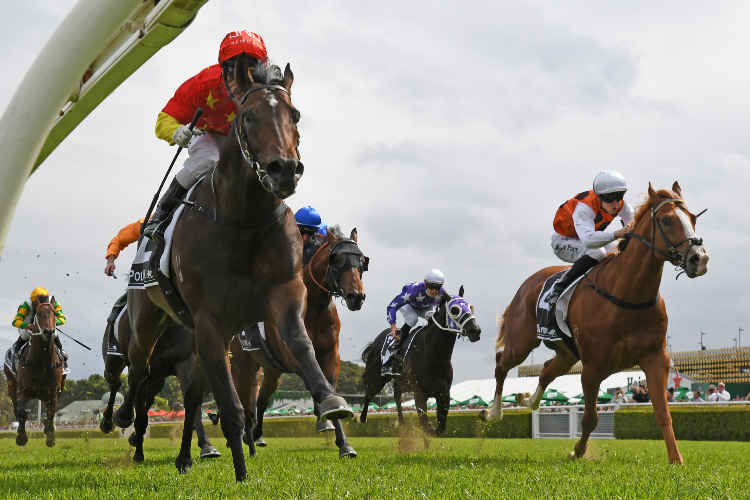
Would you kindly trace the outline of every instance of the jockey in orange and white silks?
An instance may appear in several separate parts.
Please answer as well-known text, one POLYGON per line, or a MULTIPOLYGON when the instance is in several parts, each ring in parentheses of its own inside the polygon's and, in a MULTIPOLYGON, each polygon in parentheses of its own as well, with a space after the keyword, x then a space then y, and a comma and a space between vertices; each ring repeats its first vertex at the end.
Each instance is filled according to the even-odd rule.
POLYGON ((624 177, 618 171, 606 170, 597 175, 594 181, 592 190, 582 192, 564 203, 558 209, 553 222, 554 231, 551 238, 551 244, 553 251, 558 258, 573 265, 558 281, 549 296, 549 303, 555 303, 563 291, 574 281, 603 259, 607 254, 615 249, 618 240, 629 230, 625 227, 614 231, 605 231, 618 215, 626 226, 634 220, 634 208, 623 200, 627 187, 624 177))
POLYGON ((160 239, 162 234, 154 234, 157 225, 165 219, 189 189, 215 165, 219 158, 219 154, 228 137, 231 124, 236 116, 237 108, 229 90, 234 91, 234 69, 238 57, 245 56, 250 72, 258 68, 259 63, 267 63, 268 56, 265 44, 261 36, 247 31, 237 31, 227 34, 221 44, 217 64, 208 67, 182 84, 159 114, 155 129, 156 135, 170 144, 188 148, 188 157, 161 199, 157 208, 144 230, 144 234, 151 238, 160 239), (187 126, 192 120, 198 108, 204 110, 193 131, 187 126))

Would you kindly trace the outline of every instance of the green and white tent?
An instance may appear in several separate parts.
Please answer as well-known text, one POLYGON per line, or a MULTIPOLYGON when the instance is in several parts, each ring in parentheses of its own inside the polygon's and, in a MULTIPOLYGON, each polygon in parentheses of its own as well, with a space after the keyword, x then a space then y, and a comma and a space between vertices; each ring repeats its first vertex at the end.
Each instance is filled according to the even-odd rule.
POLYGON ((388 410, 397 408, 397 404, 395 401, 391 401, 380 407, 383 409, 388 409, 388 410))
POLYGON ((477 406, 490 406, 490 404, 485 401, 481 396, 475 395, 474 396, 466 400, 461 402, 461 406, 470 406, 468 405, 477 406))
POLYGON ((542 398, 543 401, 547 401, 562 402, 564 403, 569 401, 569 398, 562 393, 554 389, 548 389, 544 394, 542 398))

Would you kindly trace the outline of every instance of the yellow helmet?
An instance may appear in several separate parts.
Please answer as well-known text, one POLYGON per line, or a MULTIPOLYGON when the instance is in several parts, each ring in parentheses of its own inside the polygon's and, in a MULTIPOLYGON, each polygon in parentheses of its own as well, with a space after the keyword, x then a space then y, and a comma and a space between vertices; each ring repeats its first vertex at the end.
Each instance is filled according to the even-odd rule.
POLYGON ((41 287, 37 287, 32 291, 31 296, 31 300, 33 301, 38 297, 36 296, 42 295, 49 296, 49 291, 45 288, 41 287))

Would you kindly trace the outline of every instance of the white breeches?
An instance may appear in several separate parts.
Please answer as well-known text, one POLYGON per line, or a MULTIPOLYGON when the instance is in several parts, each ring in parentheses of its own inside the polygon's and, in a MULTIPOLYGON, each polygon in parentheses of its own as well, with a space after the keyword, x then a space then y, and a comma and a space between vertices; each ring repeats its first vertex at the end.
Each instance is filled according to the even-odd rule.
POLYGON ((411 327, 415 326, 417 323, 419 318, 422 318, 428 320, 433 316, 435 311, 435 307, 424 309, 417 309, 413 307, 409 304, 406 304, 399 309, 404 317, 405 323, 411 327))
POLYGON ((228 137, 209 131, 205 131, 202 135, 193 137, 189 144, 188 149, 189 157, 185 160, 183 168, 176 174, 176 178, 181 185, 186 189, 191 187, 212 168, 219 159, 221 150, 226 142, 228 137))
POLYGON ((600 262, 605 256, 616 248, 617 244, 616 240, 600 248, 587 248, 579 238, 575 237, 568 237, 561 235, 554 231, 551 240, 551 246, 556 256, 562 260, 569 263, 573 263, 579 259, 582 255, 588 255, 600 262))
POLYGON ((20 337, 24 340, 24 341, 29 339, 31 335, 31 332, 27 330, 19 328, 18 329, 20 337))

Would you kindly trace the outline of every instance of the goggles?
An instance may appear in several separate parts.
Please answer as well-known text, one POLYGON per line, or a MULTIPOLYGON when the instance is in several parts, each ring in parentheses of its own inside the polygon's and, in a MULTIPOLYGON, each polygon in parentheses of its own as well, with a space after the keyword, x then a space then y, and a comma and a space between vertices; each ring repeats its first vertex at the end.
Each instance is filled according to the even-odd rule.
POLYGON ((608 203, 617 202, 622 201, 625 193, 624 191, 619 191, 621 192, 616 192, 603 194, 599 195, 600 198, 603 202, 608 203))
POLYGON ((438 283, 425 283, 426 288, 432 290, 439 290, 442 288, 442 284, 438 283))
POLYGON ((301 235, 305 235, 312 236, 317 233, 317 229, 314 228, 300 227, 299 228, 301 235))

